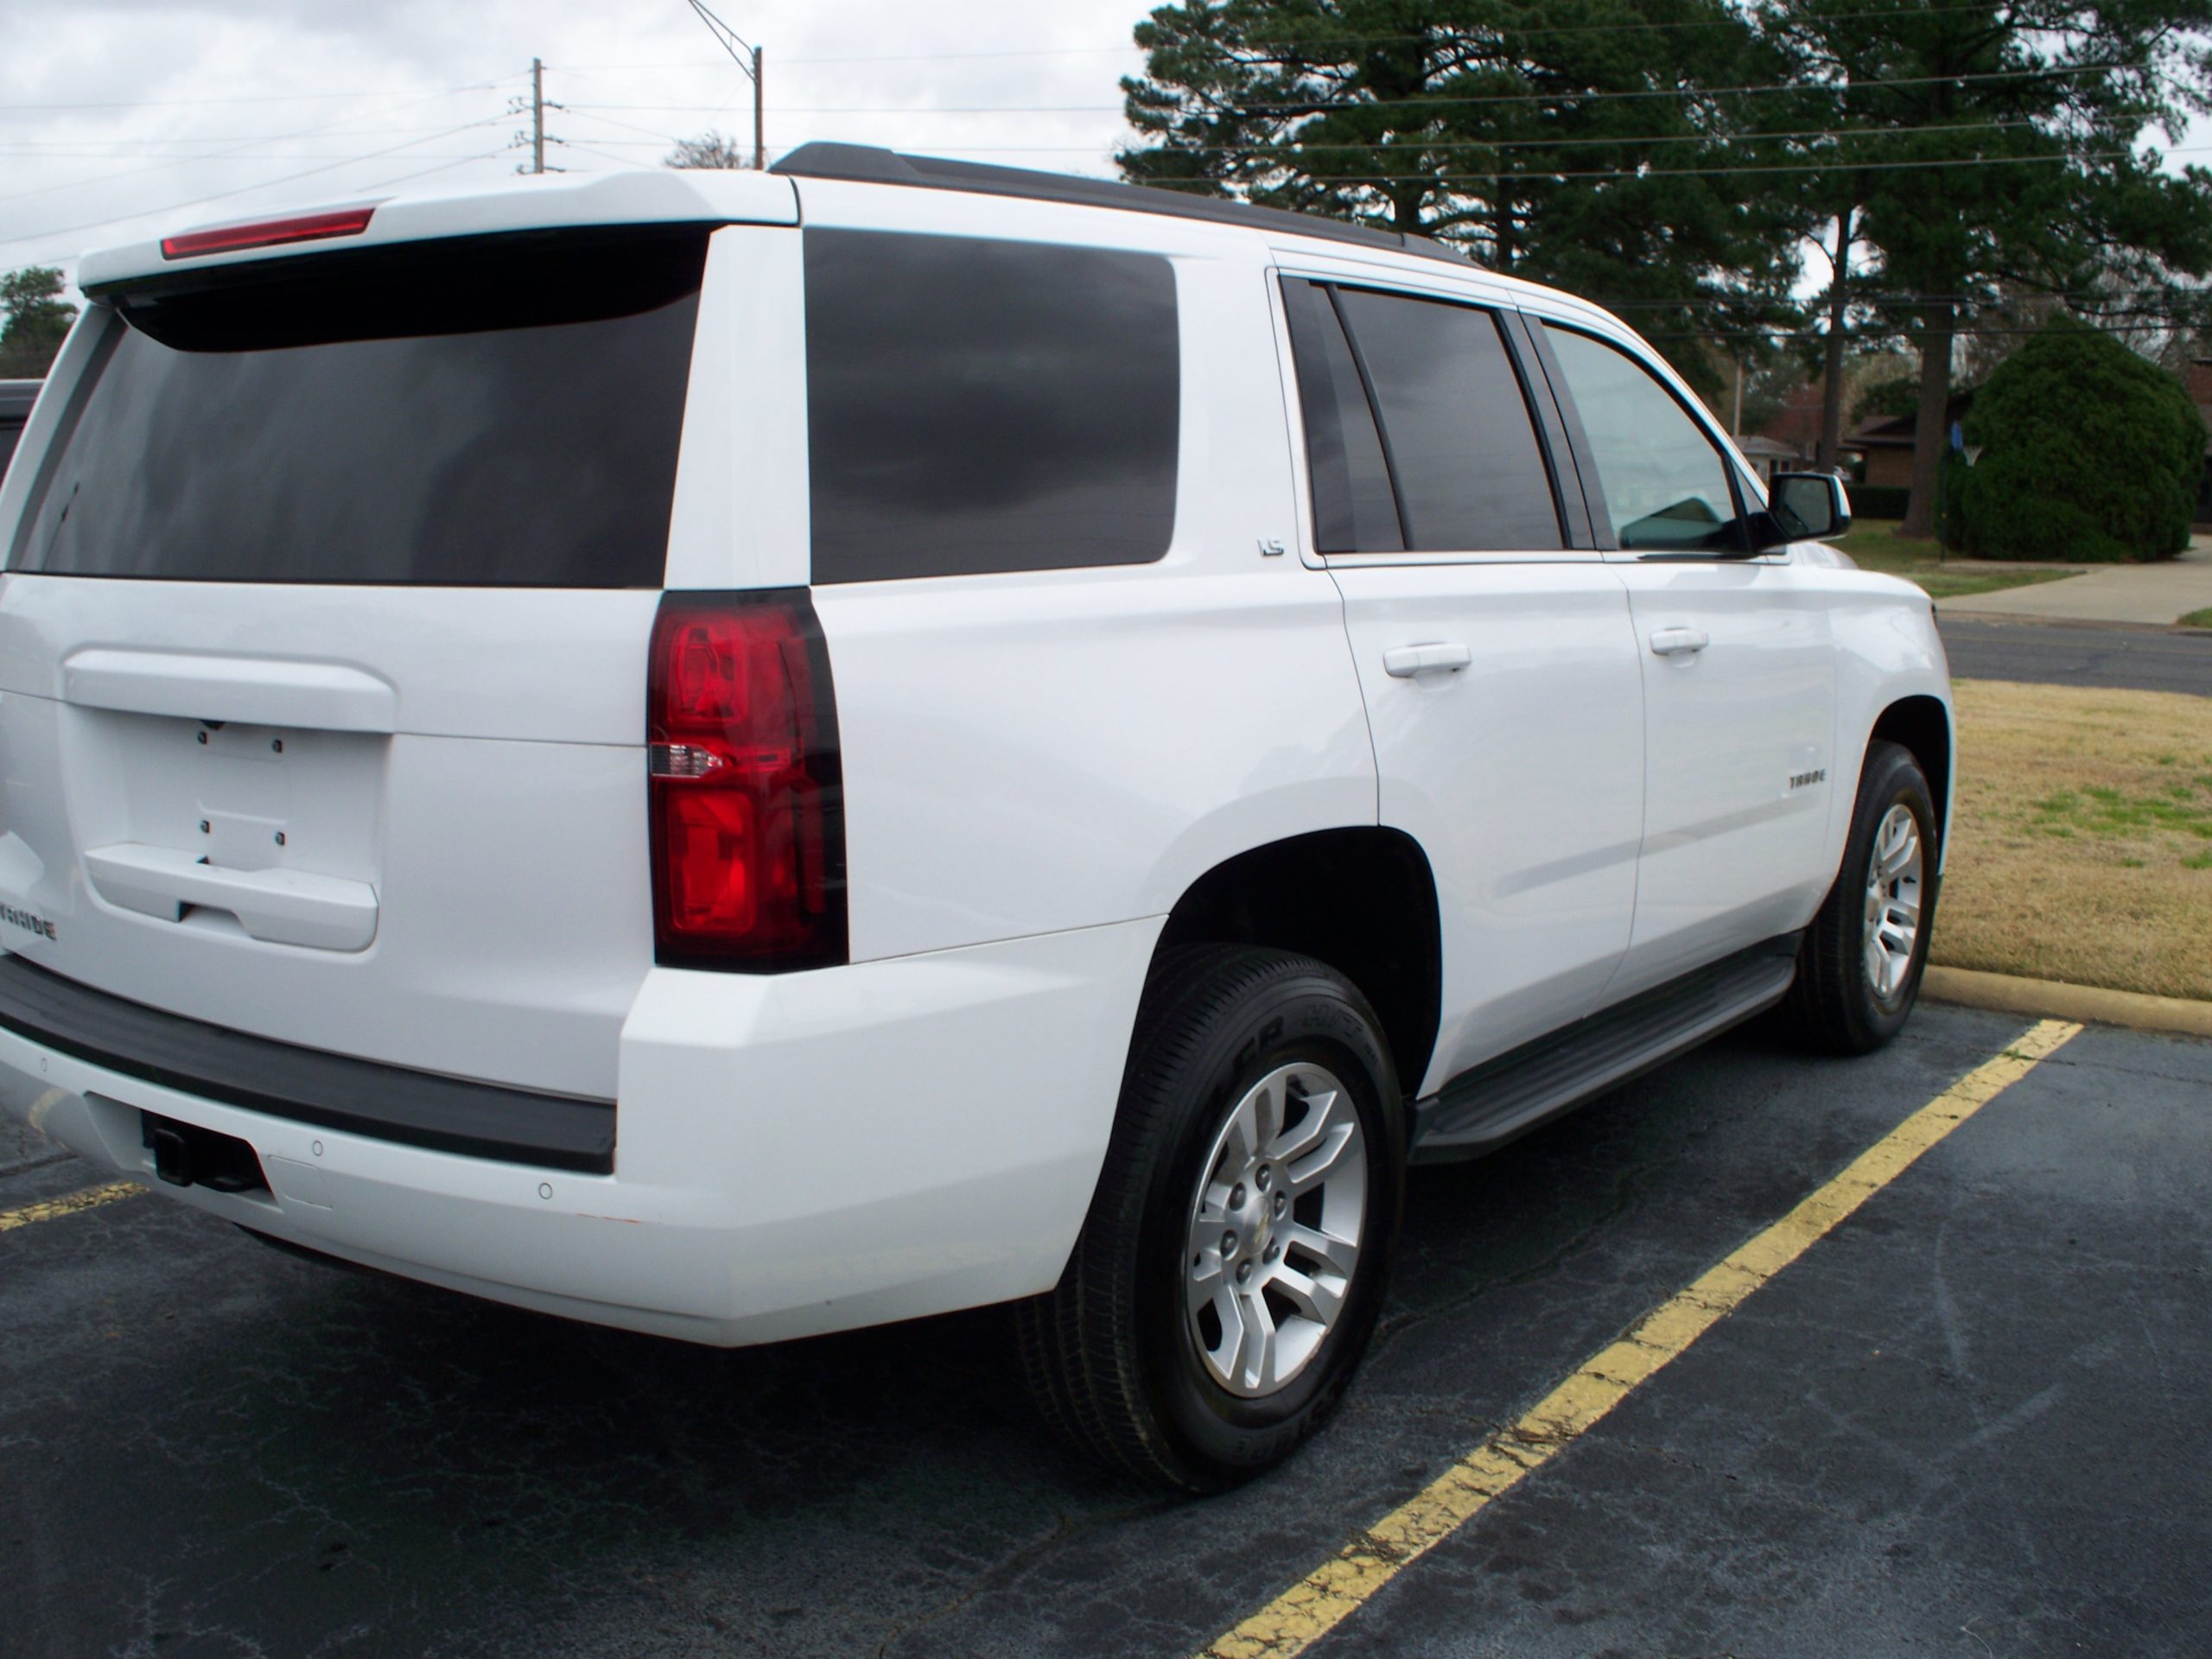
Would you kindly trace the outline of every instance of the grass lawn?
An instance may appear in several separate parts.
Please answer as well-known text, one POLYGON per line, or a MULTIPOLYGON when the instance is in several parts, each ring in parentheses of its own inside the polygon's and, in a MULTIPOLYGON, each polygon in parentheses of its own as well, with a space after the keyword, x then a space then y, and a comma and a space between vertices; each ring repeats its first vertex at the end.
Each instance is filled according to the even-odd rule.
POLYGON ((1859 519, 1849 532, 1835 543, 1862 567, 1904 576, 1940 601, 2061 579, 2077 573, 2069 569, 1991 569, 1956 554, 1945 562, 1940 557, 1941 550, 1934 538, 1901 538, 1896 534, 1897 521, 1859 519))
POLYGON ((1960 756, 1955 823, 1932 947, 1933 960, 1947 964, 2125 990, 2212 1000, 2212 700, 2178 695, 1961 680, 1955 687, 1960 756))
POLYGON ((2186 626, 2212 629, 2212 607, 2191 613, 2179 619, 2180 624, 2186 626))

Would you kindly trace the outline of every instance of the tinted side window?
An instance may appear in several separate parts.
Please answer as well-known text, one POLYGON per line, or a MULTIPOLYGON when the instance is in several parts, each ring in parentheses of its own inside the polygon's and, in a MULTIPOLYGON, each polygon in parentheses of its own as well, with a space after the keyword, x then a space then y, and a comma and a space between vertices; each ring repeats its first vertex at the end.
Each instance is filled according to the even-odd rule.
POLYGON ((23 428, 22 423, 0 420, 0 479, 4 479, 9 462, 17 444, 23 428))
POLYGON ((1176 493, 1180 357, 1173 273, 1166 259, 1149 255, 969 238, 809 229, 804 247, 813 580, 826 582, 1141 563, 1161 556, 1172 536, 1176 493))
POLYGON ((1735 498, 1721 454, 1674 395, 1644 367, 1623 351, 1590 336, 1546 323, 1546 332, 1573 397, 1620 547, 1628 550, 1739 551, 1745 545, 1735 498))
POLYGON ((1564 542, 1547 467, 1520 381, 1492 314, 1478 308, 1346 289, 1338 291, 1344 317, 1373 389, 1409 546, 1417 550, 1534 550, 1561 549, 1564 542))
POLYGON ((1318 551, 1325 553, 1403 550, 1404 542, 1379 434, 1352 355, 1328 292, 1320 283, 1287 279, 1283 290, 1294 350, 1305 436, 1318 551))

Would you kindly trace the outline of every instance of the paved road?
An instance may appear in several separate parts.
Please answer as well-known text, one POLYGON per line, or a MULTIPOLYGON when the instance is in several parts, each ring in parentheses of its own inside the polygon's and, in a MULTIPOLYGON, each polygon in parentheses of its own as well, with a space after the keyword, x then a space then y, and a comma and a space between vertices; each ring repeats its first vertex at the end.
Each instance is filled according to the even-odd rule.
POLYGON ((1998 623, 1952 616, 1939 610, 1939 626, 1955 677, 2168 691, 2212 696, 2212 632, 2078 626, 2041 623, 1998 623))
MULTIPOLYGON (((2009 1045, 2024 1021, 1929 1007, 1897 1046, 1865 1062, 1807 1061, 1757 1032, 1734 1036, 1479 1164, 1418 1172, 1382 1344, 1335 1428, 1286 1470, 1227 1498, 1180 1503, 1116 1482, 1063 1455, 1005 1383, 999 1316, 988 1313, 734 1355, 588 1330, 284 1256, 151 1195, 0 1233, 0 1649, 11 1656, 243 1654, 1117 1656, 1186 1655, 1293 1580, 1966 1072, 2009 1045)), ((2091 1030, 1982 1109, 1590 1432, 1389 1585, 1317 1650, 1397 1655, 2177 1653, 2212 1651, 2212 1046, 2091 1030)), ((0 1211, 85 1185, 67 1160, 0 1175, 0 1211)))

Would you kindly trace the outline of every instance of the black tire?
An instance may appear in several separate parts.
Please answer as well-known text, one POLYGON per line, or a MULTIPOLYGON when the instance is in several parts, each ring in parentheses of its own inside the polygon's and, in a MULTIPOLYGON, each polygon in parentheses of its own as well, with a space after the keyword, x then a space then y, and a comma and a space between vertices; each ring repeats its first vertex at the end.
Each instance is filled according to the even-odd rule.
POLYGON ((1248 947, 1198 945, 1162 952, 1141 999, 1114 1133, 1088 1217, 1057 1289, 1015 1310, 1023 1368, 1046 1421, 1084 1452, 1147 1481, 1199 1492, 1224 1490, 1279 1464, 1321 1426, 1338 1404, 1378 1318, 1402 1202, 1406 1129, 1397 1081, 1376 1016, 1355 987, 1337 971, 1308 958, 1248 947), (1207 1370, 1186 1305, 1185 1257, 1193 1200, 1224 1125, 1253 1085, 1286 1064, 1324 1066, 1350 1095, 1365 1148, 1364 1202, 1357 1251, 1338 1312, 1302 1367, 1274 1390, 1255 1398, 1231 1393, 1207 1370))
POLYGON ((1897 744, 1878 741, 1867 751, 1840 873, 1801 946, 1796 979, 1783 1008, 1786 1025, 1800 1040, 1820 1052, 1851 1055, 1870 1052, 1889 1042, 1904 1026, 1916 997, 1935 921, 1939 843, 1930 786, 1912 753, 1897 744), (1923 869, 1918 927, 1908 969, 1890 996, 1878 995, 1866 969, 1866 894, 1877 831, 1893 807, 1910 810, 1919 838, 1923 869))

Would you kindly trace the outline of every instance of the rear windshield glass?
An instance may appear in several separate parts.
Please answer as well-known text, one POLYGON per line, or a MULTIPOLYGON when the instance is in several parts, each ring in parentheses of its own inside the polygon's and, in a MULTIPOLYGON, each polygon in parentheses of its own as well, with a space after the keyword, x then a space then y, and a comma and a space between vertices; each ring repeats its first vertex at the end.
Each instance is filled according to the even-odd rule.
POLYGON ((79 387, 10 557, 11 569, 71 575, 257 582, 618 588, 660 586, 707 230, 680 226, 499 237, 308 257, 177 279, 124 293, 87 382, 79 387))

